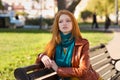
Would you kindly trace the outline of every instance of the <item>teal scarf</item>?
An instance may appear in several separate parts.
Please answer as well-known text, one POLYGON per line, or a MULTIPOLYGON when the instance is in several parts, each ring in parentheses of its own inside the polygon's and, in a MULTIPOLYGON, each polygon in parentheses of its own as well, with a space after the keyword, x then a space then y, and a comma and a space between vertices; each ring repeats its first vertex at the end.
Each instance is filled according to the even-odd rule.
POLYGON ((65 35, 62 33, 60 33, 61 37, 61 43, 56 46, 55 59, 57 65, 63 67, 71 67, 72 66, 71 62, 72 56, 74 45, 74 38, 71 37, 71 33, 65 35))

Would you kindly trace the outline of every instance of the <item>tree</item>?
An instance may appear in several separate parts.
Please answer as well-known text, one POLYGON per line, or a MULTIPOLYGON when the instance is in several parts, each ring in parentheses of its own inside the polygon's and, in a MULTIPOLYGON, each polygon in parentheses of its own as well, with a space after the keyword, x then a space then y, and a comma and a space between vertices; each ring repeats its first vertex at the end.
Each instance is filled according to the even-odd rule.
MULTIPOLYGON (((71 11, 73 14, 74 12, 76 7, 79 3, 81 0, 56 0, 57 2, 58 11, 64 9, 71 11)), ((38 2, 41 0, 36 0, 38 2)))
POLYGON ((87 10, 92 11, 90 12, 94 12, 95 11, 98 15, 102 15, 101 16, 106 14, 107 13, 108 14, 114 12, 114 0, 90 0, 87 6, 87 10))
POLYGON ((2 1, 0 0, 0 10, 4 10, 4 6, 2 5, 2 1))
POLYGON ((57 0, 58 4, 58 11, 64 9, 71 11, 73 14, 74 12, 76 7, 79 3, 81 0, 57 0))
POLYGON ((92 16, 92 12, 91 12, 87 10, 81 12, 81 17, 84 21, 85 22, 87 18, 91 17, 92 16))

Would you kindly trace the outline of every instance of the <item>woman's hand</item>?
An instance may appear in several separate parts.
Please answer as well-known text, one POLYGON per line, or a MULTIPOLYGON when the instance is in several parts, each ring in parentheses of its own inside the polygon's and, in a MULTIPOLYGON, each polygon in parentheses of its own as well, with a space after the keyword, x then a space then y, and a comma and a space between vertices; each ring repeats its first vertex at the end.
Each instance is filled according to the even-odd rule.
POLYGON ((43 55, 45 56, 42 56, 41 60, 45 66, 47 68, 51 68, 51 65, 52 61, 47 55, 43 55))
POLYGON ((52 65, 52 69, 56 71, 57 71, 58 67, 54 60, 52 60, 52 64, 50 65, 52 65))

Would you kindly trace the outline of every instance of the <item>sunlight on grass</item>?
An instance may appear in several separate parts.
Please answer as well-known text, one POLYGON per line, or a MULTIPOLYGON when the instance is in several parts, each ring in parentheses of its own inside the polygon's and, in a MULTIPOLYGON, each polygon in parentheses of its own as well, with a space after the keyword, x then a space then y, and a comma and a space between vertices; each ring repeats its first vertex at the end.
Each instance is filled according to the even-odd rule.
MULTIPOLYGON (((6 30, 2 29, 4 30, 0 30, 0 80, 15 80, 14 77, 13 73, 15 69, 15 68, 25 66, 32 64, 34 64, 36 58, 38 53, 42 52, 44 48, 47 43, 51 38, 51 34, 47 31, 37 30, 22 30, 20 29, 16 30, 12 30, 4 29, 6 30)), ((82 35, 83 37, 88 39, 90 43, 91 48, 92 47, 96 45, 99 45, 101 43, 106 43, 106 44, 112 39, 113 35, 114 34, 109 33, 97 32, 86 31, 82 31, 82 35)))
POLYGON ((113 36, 114 35, 110 33, 96 32, 86 32, 84 33, 83 31, 82 36, 87 39, 88 39, 90 43, 90 47, 93 47, 102 43, 107 44, 111 39, 112 41, 113 36))

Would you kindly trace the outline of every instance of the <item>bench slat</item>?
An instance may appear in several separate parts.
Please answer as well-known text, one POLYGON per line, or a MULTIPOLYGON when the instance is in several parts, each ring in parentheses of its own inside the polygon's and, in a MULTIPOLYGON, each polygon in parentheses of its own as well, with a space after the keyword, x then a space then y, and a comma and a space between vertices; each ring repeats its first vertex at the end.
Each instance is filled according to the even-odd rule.
POLYGON ((120 72, 118 72, 115 76, 110 79, 112 80, 120 80, 120 72))
POLYGON ((29 66, 23 67, 26 72, 29 71, 34 70, 39 68, 39 64, 34 64, 29 66))
POLYGON ((31 77, 29 78, 33 80, 37 78, 44 78, 44 80, 46 76, 46 80, 55 80, 53 79, 52 78, 54 74, 54 77, 57 75, 55 74, 53 69, 46 69, 48 68, 42 70, 31 72, 33 73, 29 73, 28 76, 31 77), (49 77, 52 79, 47 79, 49 77))
POLYGON ((90 48, 90 52, 95 51, 93 50, 105 48, 105 45, 104 44, 100 44, 100 45, 90 48))
POLYGON ((100 75, 104 75, 107 71, 111 70, 115 67, 114 66, 110 64, 108 65, 107 65, 103 67, 102 66, 98 72, 100 75))
POLYGON ((93 57, 102 53, 105 53, 106 52, 106 48, 100 48, 102 49, 97 49, 93 51, 91 51, 89 55, 91 56, 89 57, 93 57))
POLYGON ((108 73, 103 76, 102 76, 104 80, 110 80, 108 79, 112 80, 110 79, 116 72, 114 69, 113 71, 109 71, 108 73))
POLYGON ((100 61, 110 56, 109 55, 108 53, 104 53, 100 55, 92 58, 90 58, 91 62, 91 64, 95 64, 95 63, 100 61))
POLYGON ((93 69, 97 70, 98 69, 105 65, 105 64, 109 64, 109 63, 111 59, 108 59, 104 60, 100 62, 93 65, 92 64, 93 68, 93 69))
POLYGON ((37 79, 34 80, 42 80, 52 76, 57 75, 57 73, 55 72, 48 74, 37 79))

